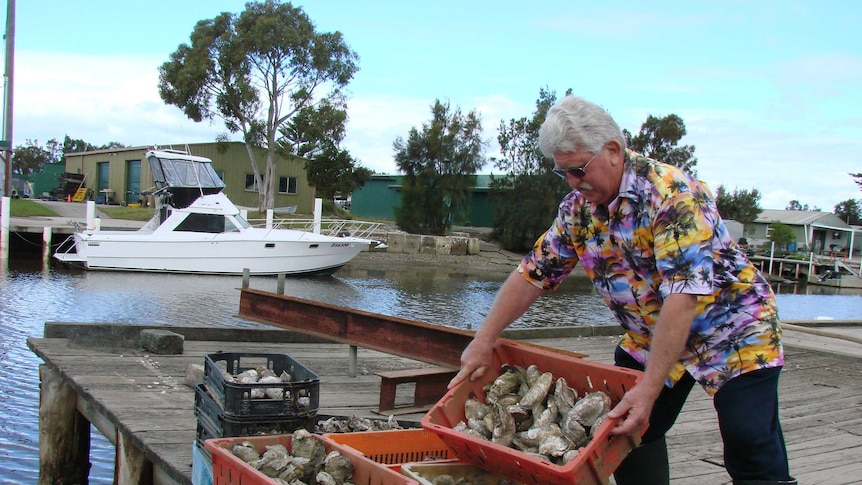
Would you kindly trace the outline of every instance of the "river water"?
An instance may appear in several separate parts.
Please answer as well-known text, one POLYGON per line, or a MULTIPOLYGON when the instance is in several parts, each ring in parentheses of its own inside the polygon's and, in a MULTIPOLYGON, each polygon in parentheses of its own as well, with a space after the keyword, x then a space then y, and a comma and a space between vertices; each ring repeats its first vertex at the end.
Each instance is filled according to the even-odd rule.
MULTIPOLYGON (((0 484, 33 484, 38 478, 38 414, 39 392, 38 366, 42 363, 26 346, 26 338, 42 336, 45 321, 145 323, 149 324, 236 327, 260 327, 238 317, 240 277, 86 272, 46 265, 37 256, 14 258, 0 272, 0 414, 0 450, 4 463, 0 470, 0 484)), ((285 294, 367 311, 460 328, 477 328, 504 278, 498 274, 482 278, 446 271, 350 271, 346 267, 331 277, 287 278, 285 285, 285 294)), ((572 278, 558 292, 544 296, 514 327, 536 327, 584 325, 615 325, 613 317, 586 279, 572 278)), ((825 318, 858 319, 862 309, 862 292, 818 287, 798 287, 791 285, 777 288, 781 316, 784 320, 825 318)), ((112 484, 114 447, 93 428, 92 436, 90 484, 112 484)), ((275 277, 251 278, 251 287, 275 292, 275 277)))

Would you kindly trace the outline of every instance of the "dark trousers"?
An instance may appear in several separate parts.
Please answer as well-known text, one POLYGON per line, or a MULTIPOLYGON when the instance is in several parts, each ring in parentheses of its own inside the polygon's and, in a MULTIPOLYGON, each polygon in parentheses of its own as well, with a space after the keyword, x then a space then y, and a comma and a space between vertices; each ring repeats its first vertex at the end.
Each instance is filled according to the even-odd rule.
MULTIPOLYGON (((776 482, 791 480, 783 435, 778 416, 778 379, 781 367, 758 370, 741 375, 725 383, 714 397, 713 402, 718 416, 719 426, 724 445, 724 458, 726 470, 734 481, 757 480, 776 482)), ((651 413, 649 426, 642 438, 642 445, 631 453, 620 466, 615 476, 618 485, 655 483, 660 484, 668 483, 667 451, 664 442, 665 435, 675 422, 695 382, 692 376, 687 372, 673 388, 665 387, 658 397, 651 413), (654 468, 655 474, 645 473, 645 468, 654 468)), ((616 366, 643 370, 643 366, 617 346, 615 353, 616 366)))

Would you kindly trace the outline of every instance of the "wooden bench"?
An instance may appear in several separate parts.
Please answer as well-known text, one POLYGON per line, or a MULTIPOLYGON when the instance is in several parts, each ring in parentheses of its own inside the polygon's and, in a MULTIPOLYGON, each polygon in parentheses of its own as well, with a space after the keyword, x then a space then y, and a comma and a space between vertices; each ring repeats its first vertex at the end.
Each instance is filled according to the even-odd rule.
POLYGON ((393 415, 426 412, 446 393, 448 384, 458 371, 447 367, 427 367, 423 368, 379 372, 374 374, 381 378, 380 396, 378 414, 393 415), (414 396, 412 405, 395 406, 397 385, 415 382, 414 396))

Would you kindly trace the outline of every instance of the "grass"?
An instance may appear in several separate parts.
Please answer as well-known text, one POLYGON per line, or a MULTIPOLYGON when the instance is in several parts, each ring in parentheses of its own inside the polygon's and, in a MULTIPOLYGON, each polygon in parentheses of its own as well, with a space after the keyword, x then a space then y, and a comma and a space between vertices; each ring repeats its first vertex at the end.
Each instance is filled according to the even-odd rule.
POLYGON ((154 208, 111 206, 98 205, 97 210, 112 218, 145 222, 150 220, 154 214, 154 208))
POLYGON ((55 217, 59 215, 47 207, 34 201, 26 199, 11 199, 10 208, 10 217, 55 217))

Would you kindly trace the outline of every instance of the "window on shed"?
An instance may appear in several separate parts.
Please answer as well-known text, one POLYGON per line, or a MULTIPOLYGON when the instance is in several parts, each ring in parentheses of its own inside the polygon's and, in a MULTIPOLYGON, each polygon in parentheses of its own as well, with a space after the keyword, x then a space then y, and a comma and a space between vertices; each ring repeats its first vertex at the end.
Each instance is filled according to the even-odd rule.
POLYGON ((278 192, 280 193, 297 194, 297 178, 293 177, 279 177, 279 187, 278 192))
POLYGON ((252 191, 259 192, 258 187, 255 179, 254 174, 246 174, 245 186, 245 190, 248 191, 252 191))

